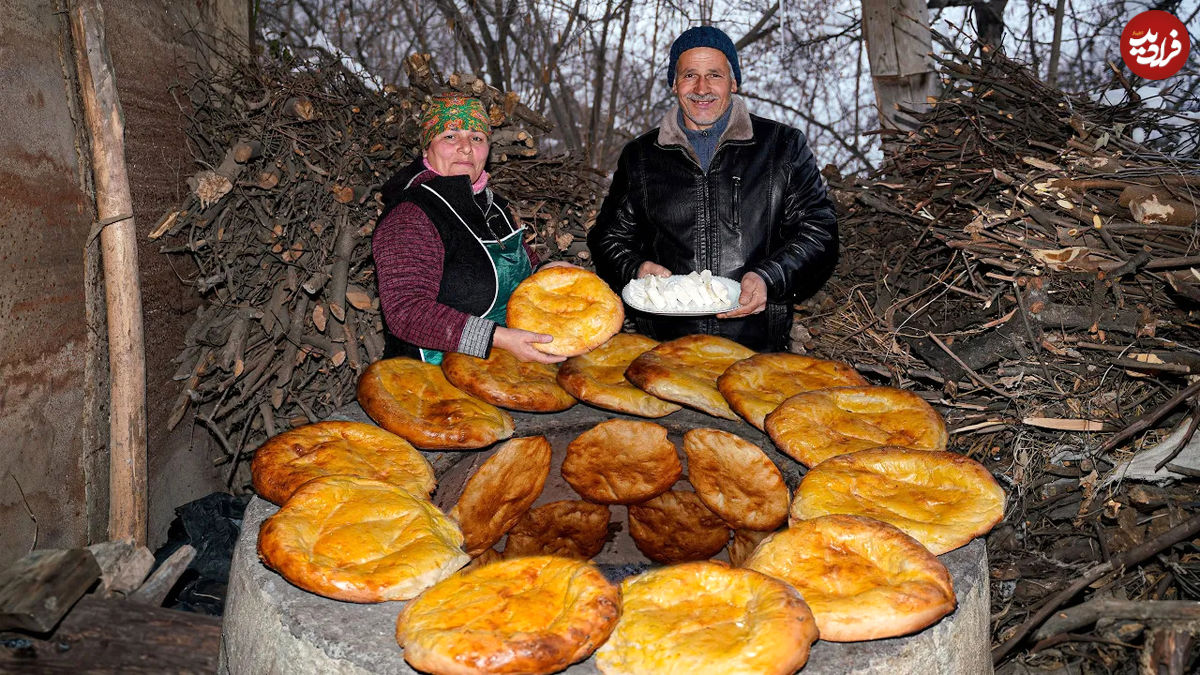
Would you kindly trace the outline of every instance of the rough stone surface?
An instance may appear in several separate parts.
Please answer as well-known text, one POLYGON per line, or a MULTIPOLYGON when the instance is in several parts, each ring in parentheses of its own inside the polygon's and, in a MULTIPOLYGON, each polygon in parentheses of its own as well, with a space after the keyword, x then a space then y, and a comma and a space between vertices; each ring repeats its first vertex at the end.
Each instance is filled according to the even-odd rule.
MULTIPOLYGON (((278 508, 256 497, 247 508, 242 533, 235 551, 224 623, 221 656, 221 673, 413 673, 394 638, 395 624, 403 602, 359 605, 327 599, 298 589, 259 562, 256 552, 258 526, 278 508)), ((954 581, 958 605, 956 612, 917 635, 859 643, 815 643, 804 674, 873 673, 883 675, 918 673, 922 675, 991 673, 986 554, 982 540, 941 556, 954 581)), ((594 424, 619 415, 581 405, 554 415, 515 414, 516 436, 544 434, 550 438, 559 462, 564 443, 594 424)), ((778 452, 761 432, 744 423, 721 420, 686 409, 656 421, 667 427, 677 445, 682 432, 697 427, 723 428, 759 444, 780 468, 789 487, 795 489, 804 468, 778 452)), ((490 453, 486 452, 427 452, 439 479, 439 489, 434 498, 448 507, 451 494, 490 453)), ((645 562, 621 565, 621 554, 634 550, 618 536, 595 561, 613 578, 645 568, 645 562)), ((557 493, 555 467, 538 504, 567 497, 557 493)), ((573 675, 599 673, 591 658, 562 671, 573 675)), ((356 404, 342 410, 334 418, 370 422, 356 404)), ((613 507, 613 522, 623 520, 623 507, 613 507)))

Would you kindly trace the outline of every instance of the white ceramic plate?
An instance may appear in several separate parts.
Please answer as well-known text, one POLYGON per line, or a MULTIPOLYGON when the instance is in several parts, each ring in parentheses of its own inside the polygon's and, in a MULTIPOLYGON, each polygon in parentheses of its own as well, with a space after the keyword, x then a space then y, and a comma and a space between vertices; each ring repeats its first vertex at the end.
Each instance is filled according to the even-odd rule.
POLYGON ((713 276, 712 280, 725 286, 729 293, 730 301, 726 306, 720 307, 699 309, 695 308, 671 309, 657 309, 651 305, 634 301, 631 297, 631 287, 628 283, 622 291, 622 298, 632 308, 644 312, 658 315, 687 317, 692 316, 706 316, 733 310, 739 306, 738 299, 741 291, 739 282, 725 277, 713 276))

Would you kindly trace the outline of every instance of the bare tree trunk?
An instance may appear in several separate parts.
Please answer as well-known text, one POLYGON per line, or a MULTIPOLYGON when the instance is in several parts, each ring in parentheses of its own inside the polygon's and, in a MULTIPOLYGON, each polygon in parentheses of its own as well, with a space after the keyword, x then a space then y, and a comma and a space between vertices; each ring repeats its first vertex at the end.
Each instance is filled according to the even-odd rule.
POLYGON ((481 1, 477 0, 469 3, 483 47, 482 53, 485 57, 488 73, 494 86, 507 90, 511 89, 508 74, 503 71, 500 53, 503 47, 492 34, 489 25, 500 21, 499 13, 492 8, 486 8, 481 1))
POLYGON ((1001 48, 1004 28, 1004 13, 1008 0, 928 0, 927 9, 936 9, 950 7, 968 7, 972 9, 975 16, 977 43, 990 45, 997 49, 1001 48))
POLYGON ((587 134, 586 159, 590 165, 594 166, 597 160, 597 146, 599 138, 603 92, 607 62, 607 45, 609 29, 613 16, 613 0, 607 0, 600 36, 599 43, 595 48, 594 55, 595 66, 588 127, 587 134))
POLYGON ((900 110, 900 106, 917 112, 928 109, 927 97, 935 92, 937 78, 930 56, 932 47, 927 4, 922 0, 863 0, 863 35, 867 42, 868 56, 875 91, 881 127, 895 129, 914 129, 917 122, 909 115, 900 110))
POLYGON ((484 71, 484 57, 475 38, 471 34, 466 24, 466 19, 459 10, 453 0, 437 0, 436 5, 442 13, 465 56, 472 71, 479 73, 484 71))
POLYGON ((978 41, 982 44, 989 45, 998 50, 1003 46, 1004 12, 1008 0, 989 0, 985 2, 974 3, 978 41))
POLYGON ((1040 60, 1035 30, 1035 20, 1038 4, 1037 0, 1026 0, 1027 28, 1027 35, 1029 42, 1029 62, 1034 73, 1040 73, 1040 60))
POLYGON ((740 38, 736 41, 735 46, 739 51, 768 35, 779 27, 779 23, 770 24, 769 22, 780 9, 781 3, 776 2, 765 10, 756 23, 740 38))
MULTIPOLYGON (((412 27, 420 53, 433 54, 425 35, 424 21, 419 21, 413 11, 413 6, 420 0, 400 0, 400 5, 403 10, 408 25, 412 27)), ((392 77, 389 81, 394 82, 399 81, 400 75, 403 71, 403 58, 396 58, 392 77)), ((407 54, 409 50, 406 50, 397 54, 407 54)))
POLYGON ((1047 78, 1047 82, 1049 86, 1054 87, 1056 83, 1061 50, 1061 46, 1063 26, 1063 15, 1065 8, 1065 0, 1057 0, 1054 19, 1053 37, 1049 62, 1049 68, 1047 78))
POLYGON ((854 116, 854 122, 853 126, 854 134, 854 140, 857 142, 862 136, 861 112, 862 106, 860 105, 862 80, 862 56, 865 45, 865 39, 861 39, 857 41, 857 57, 855 61, 854 116))
POLYGON ((506 91, 511 91, 517 78, 514 77, 514 66, 510 58, 510 51, 508 47, 514 40, 513 27, 517 20, 518 0, 509 0, 504 7, 503 14, 498 25, 497 41, 500 47, 501 67, 505 75, 505 83, 501 88, 506 91))
POLYGON ((619 40, 617 46, 617 55, 613 70, 616 76, 611 77, 611 84, 605 128, 601 141, 601 150, 597 153, 596 160, 592 165, 598 168, 604 166, 612 145, 615 120, 617 105, 626 46, 626 41, 632 13, 632 0, 625 0, 622 6, 624 13, 619 40))
POLYGON ((541 44, 549 47, 539 59, 533 52, 533 39, 517 41, 516 46, 524 55, 527 63, 540 63, 541 73, 537 80, 539 92, 544 102, 549 105, 556 128, 561 134, 569 152, 575 153, 583 148, 574 114, 574 101, 571 89, 562 77, 559 60, 581 14, 582 0, 575 0, 565 27, 557 31, 545 21, 535 4, 530 7, 531 30, 541 44), (559 85, 557 95, 550 83, 556 81, 559 85), (557 40, 552 38, 557 33, 557 40))

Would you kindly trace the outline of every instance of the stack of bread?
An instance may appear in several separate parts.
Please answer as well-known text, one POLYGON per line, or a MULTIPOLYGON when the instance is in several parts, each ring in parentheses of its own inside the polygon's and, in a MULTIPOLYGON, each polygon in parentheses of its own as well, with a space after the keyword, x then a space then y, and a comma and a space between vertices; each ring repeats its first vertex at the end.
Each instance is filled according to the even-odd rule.
MULTIPOLYGON (((263 561, 297 586, 329 597, 358 602, 412 599, 399 616, 396 636, 412 666, 432 673, 553 672, 596 652, 602 673, 702 672, 790 673, 804 664, 813 640, 866 640, 918 632, 955 609, 951 577, 937 557, 987 532, 1003 516, 1003 493, 985 468, 968 458, 946 451, 946 424, 923 399, 903 390, 868 385, 849 365, 789 354, 757 354, 721 337, 689 336, 660 344, 644 336, 618 333, 595 345, 595 331, 610 332, 612 323, 592 316, 592 333, 572 337, 584 350, 557 367, 525 364, 496 348, 488 359, 451 355, 440 367, 406 358, 373 363, 358 384, 363 409, 382 426, 327 421, 280 434, 258 451, 253 464, 255 490, 283 508, 263 524, 258 545, 263 561), (741 418, 768 434, 778 448, 810 469, 791 496, 779 470, 761 448, 736 434, 713 428, 691 428, 676 446, 662 424, 618 417, 593 426, 567 443, 560 474, 579 497, 534 506, 551 471, 552 444, 542 436, 506 440, 472 474, 453 508, 444 514, 428 500, 435 484, 429 465, 416 449, 482 449, 512 437, 513 419, 504 409, 553 413, 580 402, 633 416, 657 419, 687 406, 727 420, 741 418), (619 591, 588 561, 607 544, 613 505, 627 505, 629 531, 641 552, 663 566, 623 580, 619 591), (709 560, 726 548, 730 564, 709 560)), ((582 281, 554 279, 553 291, 582 281)))
POLYGON ((299 427, 274 437, 257 451, 251 466, 256 493, 282 507, 263 523, 257 545, 262 560, 297 586, 324 596, 352 602, 374 602, 409 599, 460 568, 470 558, 463 549, 463 535, 459 527, 427 499, 436 485, 431 465, 406 440, 369 424, 329 421, 299 427))

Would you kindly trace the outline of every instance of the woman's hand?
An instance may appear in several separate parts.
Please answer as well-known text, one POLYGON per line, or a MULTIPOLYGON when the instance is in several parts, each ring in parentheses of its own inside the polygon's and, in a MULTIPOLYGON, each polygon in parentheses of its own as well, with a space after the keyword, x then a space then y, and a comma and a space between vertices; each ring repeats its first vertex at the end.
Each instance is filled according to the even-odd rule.
POLYGON ((549 343, 554 339, 551 335, 497 326, 493 336, 493 346, 505 349, 522 361, 530 361, 548 364, 560 363, 567 358, 563 356, 547 354, 537 350, 532 344, 537 343, 549 343))
POLYGON ((736 318, 759 313, 765 309, 767 298, 767 288, 765 282, 757 273, 748 272, 742 276, 740 287, 739 307, 728 312, 717 314, 716 318, 736 318))
POLYGON ((666 268, 652 261, 644 261, 639 267, 635 278, 640 279, 650 275, 662 277, 670 277, 672 273, 666 268))

